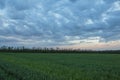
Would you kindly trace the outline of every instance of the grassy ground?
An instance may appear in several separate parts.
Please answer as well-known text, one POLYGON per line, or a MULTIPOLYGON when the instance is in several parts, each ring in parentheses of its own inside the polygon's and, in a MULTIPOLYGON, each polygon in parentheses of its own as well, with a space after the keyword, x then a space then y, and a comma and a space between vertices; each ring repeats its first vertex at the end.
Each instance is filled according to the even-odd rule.
POLYGON ((34 54, 16 53, 18 54, 12 53, 0 53, 0 80, 120 80, 120 55, 118 54, 34 54))

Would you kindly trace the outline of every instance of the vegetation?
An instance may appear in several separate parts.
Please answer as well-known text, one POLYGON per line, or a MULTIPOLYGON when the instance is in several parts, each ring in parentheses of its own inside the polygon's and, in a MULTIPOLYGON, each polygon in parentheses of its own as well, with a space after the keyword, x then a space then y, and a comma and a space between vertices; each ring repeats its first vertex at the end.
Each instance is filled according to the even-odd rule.
POLYGON ((74 49, 69 49, 55 48, 34 48, 36 47, 30 48, 25 48, 24 46, 20 47, 13 47, 3 46, 1 47, 0 48, 0 52, 7 52, 11 53, 9 52, 20 53, 64 53, 62 54, 67 53, 78 53, 78 54, 82 53, 86 53, 86 54, 90 53, 94 54, 93 53, 97 54, 95 53, 106 54, 120 54, 120 50, 108 50, 104 51, 106 50, 102 51, 98 51, 90 50, 74 49))
POLYGON ((1 51, 0 56, 0 80, 120 80, 120 55, 118 54, 41 54, 43 53, 39 54, 29 53, 30 54, 22 53, 17 54, 15 53, 2 53, 1 51))

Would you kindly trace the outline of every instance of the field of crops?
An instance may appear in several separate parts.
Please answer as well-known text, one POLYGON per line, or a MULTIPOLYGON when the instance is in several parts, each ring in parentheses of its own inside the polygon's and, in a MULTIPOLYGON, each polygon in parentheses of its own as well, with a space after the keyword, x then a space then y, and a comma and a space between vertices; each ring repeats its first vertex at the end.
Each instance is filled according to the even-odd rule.
POLYGON ((48 54, 22 53, 0 53, 0 80, 120 80, 120 55, 118 54, 48 54))

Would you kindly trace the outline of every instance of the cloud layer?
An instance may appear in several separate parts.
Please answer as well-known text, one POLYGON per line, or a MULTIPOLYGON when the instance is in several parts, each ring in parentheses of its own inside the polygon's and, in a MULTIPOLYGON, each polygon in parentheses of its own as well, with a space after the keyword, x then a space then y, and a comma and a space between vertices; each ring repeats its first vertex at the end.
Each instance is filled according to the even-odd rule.
POLYGON ((99 43, 102 42, 106 42, 120 40, 120 1, 118 0, 91 0, 93 1, 87 0, 38 0, 0 0, 0 45, 15 45, 36 46, 54 46, 73 45, 77 44, 90 42, 95 43, 94 40, 98 41, 99 43))

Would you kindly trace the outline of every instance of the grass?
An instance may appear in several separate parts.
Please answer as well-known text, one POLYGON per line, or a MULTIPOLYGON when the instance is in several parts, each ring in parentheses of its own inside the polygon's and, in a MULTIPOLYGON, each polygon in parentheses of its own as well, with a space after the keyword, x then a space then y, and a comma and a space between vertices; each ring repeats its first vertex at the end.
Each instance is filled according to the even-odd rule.
POLYGON ((0 80, 120 80, 120 55, 118 54, 46 54, 24 53, 0 53, 0 80))

